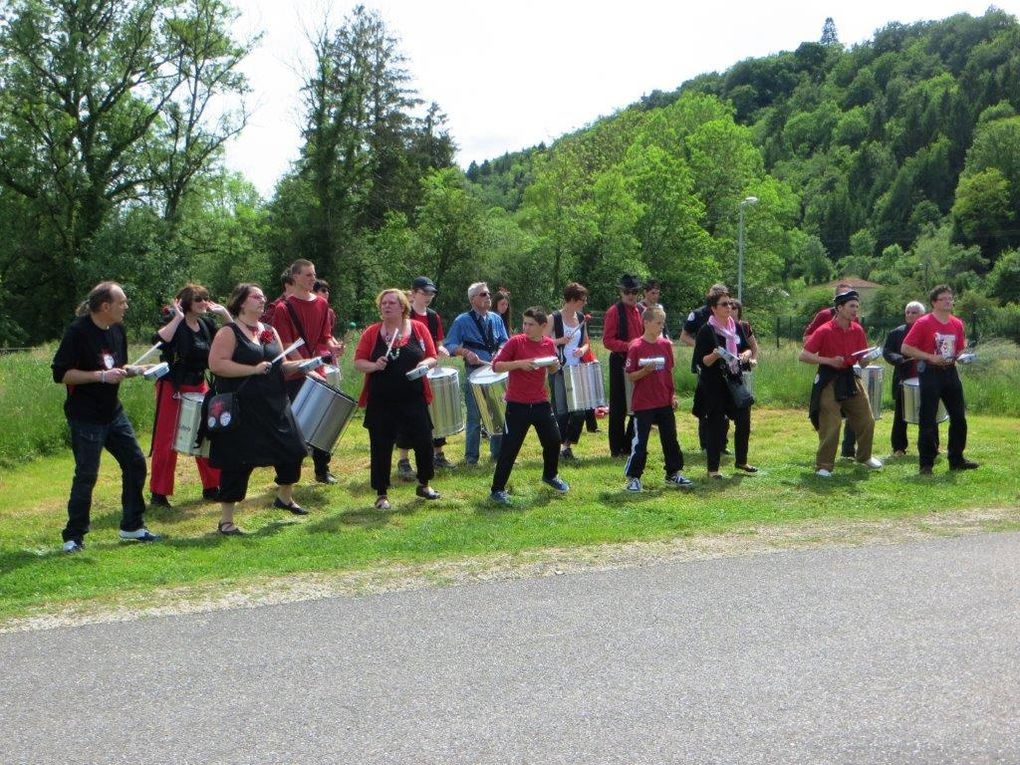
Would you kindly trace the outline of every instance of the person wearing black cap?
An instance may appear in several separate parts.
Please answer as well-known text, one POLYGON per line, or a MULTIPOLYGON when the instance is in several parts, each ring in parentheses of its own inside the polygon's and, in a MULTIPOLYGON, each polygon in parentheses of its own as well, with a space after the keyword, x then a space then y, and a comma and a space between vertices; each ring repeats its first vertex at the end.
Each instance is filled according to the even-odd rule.
POLYGON ((818 476, 825 478, 831 477, 840 435, 842 416, 846 417, 857 436, 857 461, 873 469, 882 468, 882 462, 872 456, 874 421, 866 390, 852 368, 861 357, 860 352, 868 347, 866 335, 856 319, 860 306, 858 292, 850 291, 834 297, 835 314, 833 319, 819 327, 808 339, 799 357, 801 362, 819 365, 813 388, 809 415, 818 432, 819 446, 816 455, 816 471, 818 476))
MULTIPOLYGON (((427 326, 440 358, 448 358, 450 354, 441 342, 444 338, 443 324, 440 314, 429 307, 438 291, 433 281, 428 276, 418 276, 412 282, 410 299, 411 309, 410 318, 427 326)), ((399 452, 397 466, 397 475, 401 480, 410 481, 416 479, 417 473, 411 466, 409 450, 411 446, 398 439, 399 452)), ((434 456, 433 465, 437 468, 452 468, 456 466, 444 455, 445 438, 433 439, 434 456)))
POLYGON ((611 457, 629 457, 634 430, 633 418, 627 418, 627 408, 624 368, 630 341, 642 335, 644 330, 640 311, 637 305, 641 284, 635 276, 625 273, 618 284, 620 299, 607 310, 604 316, 603 345, 610 351, 609 368, 609 396, 610 400, 608 434, 611 457))

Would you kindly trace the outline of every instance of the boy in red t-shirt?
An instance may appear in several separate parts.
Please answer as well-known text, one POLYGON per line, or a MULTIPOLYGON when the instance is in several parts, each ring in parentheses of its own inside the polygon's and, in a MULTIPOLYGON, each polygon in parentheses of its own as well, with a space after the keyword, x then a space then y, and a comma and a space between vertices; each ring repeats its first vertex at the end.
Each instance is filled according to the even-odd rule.
POLYGON ((490 499, 498 504, 509 505, 511 501, 506 490, 506 484, 529 427, 534 426, 543 448, 543 474, 542 481, 558 492, 565 493, 570 486, 557 475, 559 454, 560 434, 547 394, 547 374, 557 372, 559 367, 554 342, 543 333, 548 317, 543 308, 531 307, 523 312, 522 333, 511 337, 492 359, 493 371, 510 373, 506 395, 505 427, 491 489, 490 499), (552 358, 552 365, 538 366, 535 359, 552 358))
POLYGON ((652 425, 657 425, 664 457, 666 485, 673 488, 691 488, 694 483, 680 473, 684 464, 683 454, 677 440, 675 411, 678 407, 673 378, 674 357, 671 343, 663 335, 666 314, 659 306, 650 306, 642 312, 643 335, 630 342, 626 356, 624 372, 633 384, 632 405, 636 426, 630 454, 625 469, 627 491, 638 492, 642 490, 641 477, 647 461, 647 445, 652 425))

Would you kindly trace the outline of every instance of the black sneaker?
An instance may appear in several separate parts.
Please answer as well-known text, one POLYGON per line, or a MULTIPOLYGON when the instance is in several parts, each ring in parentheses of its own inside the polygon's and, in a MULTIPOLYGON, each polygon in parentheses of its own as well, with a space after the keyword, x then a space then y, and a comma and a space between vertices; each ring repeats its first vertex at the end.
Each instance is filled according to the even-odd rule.
POLYGON ((323 484, 329 485, 333 485, 337 483, 337 480, 333 474, 329 472, 324 473, 316 473, 315 478, 316 482, 323 484))
POLYGON ((571 448, 568 447, 561 450, 560 455, 560 460, 566 462, 571 463, 575 463, 578 461, 573 453, 571 448))
POLYGON ((157 507, 167 509, 173 509, 166 495, 156 493, 152 493, 150 503, 149 503, 151 507, 157 507))
POLYGON ((974 462, 966 459, 964 459, 959 462, 950 465, 949 470, 970 470, 979 468, 979 463, 974 462))
POLYGON ((411 466, 409 460, 405 459, 399 459, 397 465, 397 477, 403 481, 411 481, 416 480, 416 472, 411 466))

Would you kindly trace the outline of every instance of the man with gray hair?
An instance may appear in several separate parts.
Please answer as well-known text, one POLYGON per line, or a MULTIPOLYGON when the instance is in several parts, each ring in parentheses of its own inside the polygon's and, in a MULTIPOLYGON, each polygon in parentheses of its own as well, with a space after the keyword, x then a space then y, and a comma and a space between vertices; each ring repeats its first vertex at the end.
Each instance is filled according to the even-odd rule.
POLYGON ((894 414, 891 433, 891 444, 893 456, 904 456, 908 445, 907 436, 907 426, 903 410, 903 381, 918 376, 916 361, 903 355, 902 350, 903 341, 911 325, 925 313, 925 306, 917 301, 910 301, 905 308, 905 323, 890 331, 883 346, 883 358, 893 366, 892 388, 894 403, 894 414))
MULTIPOLYGON (((467 416, 465 440, 465 464, 472 465, 478 464, 480 447, 480 413, 467 379, 471 373, 490 362, 495 354, 509 339, 503 321, 490 311, 492 303, 490 290, 485 282, 475 282, 468 287, 467 295, 471 308, 455 318, 443 343, 451 355, 463 357, 465 364, 464 390, 467 416)), ((491 458, 497 459, 502 439, 500 435, 490 434, 489 442, 491 458)))

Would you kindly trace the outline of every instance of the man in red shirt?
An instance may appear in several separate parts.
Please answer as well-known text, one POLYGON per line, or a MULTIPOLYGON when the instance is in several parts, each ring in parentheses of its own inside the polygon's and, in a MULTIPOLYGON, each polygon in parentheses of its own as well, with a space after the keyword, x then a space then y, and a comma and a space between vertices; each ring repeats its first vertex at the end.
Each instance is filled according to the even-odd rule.
POLYGON ((610 402, 608 432, 610 450, 612 457, 625 457, 630 455, 630 443, 633 437, 633 418, 627 419, 627 410, 624 367, 630 341, 644 333, 640 310, 637 304, 642 285, 634 275, 624 274, 619 281, 620 300, 608 309, 604 314, 603 345, 610 351, 609 368, 609 396, 610 402))
POLYGON ((674 360, 672 345, 664 335, 665 313, 658 305, 645 308, 642 315, 644 334, 630 343, 625 364, 625 372, 633 384, 632 406, 636 423, 631 453, 625 468, 625 474, 628 479, 627 491, 641 492, 641 477, 647 461, 647 445, 652 425, 657 425, 665 463, 666 485, 673 488, 692 488, 692 482, 680 473, 684 464, 683 454, 677 441, 675 411, 679 405, 675 392, 673 377, 674 360), (647 362, 652 359, 662 359, 662 364, 647 362))
POLYGON ((543 308, 533 307, 524 310, 522 325, 523 333, 511 337, 492 359, 492 369, 497 372, 509 372, 506 400, 505 427, 491 489, 490 499, 499 504, 507 505, 512 504, 505 487, 529 426, 534 426, 543 449, 543 482, 559 493, 566 493, 570 486, 558 476, 560 434, 547 393, 547 373, 555 373, 559 368, 555 345, 550 337, 544 335, 547 316, 543 308), (537 366, 535 359, 550 358, 553 362, 547 366, 537 366))
POLYGON ((967 436, 967 427, 963 391, 956 367, 956 360, 966 347, 964 322, 952 315, 954 295, 949 285, 937 285, 929 295, 932 311, 914 322, 903 341, 902 354, 918 360, 920 392, 919 434, 918 438, 919 470, 921 475, 930 475, 938 447, 938 426, 936 421, 938 402, 943 401, 950 419, 947 453, 950 470, 976 469, 979 464, 964 458, 967 436))
MULTIPOLYGON (((301 337, 305 343, 289 357, 309 359, 316 356, 333 355, 332 330, 329 319, 329 306, 325 299, 313 293, 316 277, 315 266, 311 261, 300 259, 291 264, 290 271, 294 281, 294 289, 292 294, 278 304, 274 312, 272 322, 285 348, 301 337)), ((330 454, 313 446, 312 452, 316 481, 326 484, 336 484, 336 479, 329 470, 330 454)), ((294 400, 305 381, 304 375, 296 373, 287 377, 286 385, 289 397, 294 400)))
POLYGON ((834 300, 835 317, 817 329, 808 339, 799 357, 802 362, 819 365, 812 392, 811 417, 818 431, 819 445, 816 456, 816 475, 826 478, 831 477, 840 433, 841 419, 845 416, 857 437, 857 461, 873 469, 882 468, 882 463, 872 456, 874 421, 866 391, 852 368, 859 358, 858 352, 868 348, 866 335, 856 320, 859 310, 859 298, 857 292, 851 291, 836 296, 834 300))

